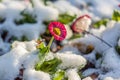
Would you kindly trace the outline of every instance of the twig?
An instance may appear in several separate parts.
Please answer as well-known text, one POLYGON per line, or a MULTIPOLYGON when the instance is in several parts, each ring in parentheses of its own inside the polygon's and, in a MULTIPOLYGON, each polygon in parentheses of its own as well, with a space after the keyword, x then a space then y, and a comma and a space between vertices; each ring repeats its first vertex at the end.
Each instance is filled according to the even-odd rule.
POLYGON ((85 31, 85 33, 89 34, 95 37, 101 41, 103 42, 110 47, 113 47, 111 45, 104 40, 97 36, 92 33, 88 32, 90 31, 85 31))

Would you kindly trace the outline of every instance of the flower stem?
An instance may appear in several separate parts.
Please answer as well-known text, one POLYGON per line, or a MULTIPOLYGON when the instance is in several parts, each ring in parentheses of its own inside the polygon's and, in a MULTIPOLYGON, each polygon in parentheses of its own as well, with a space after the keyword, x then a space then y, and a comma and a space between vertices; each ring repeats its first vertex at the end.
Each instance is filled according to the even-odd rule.
POLYGON ((52 38, 51 38, 49 43, 48 43, 47 47, 50 48, 54 39, 53 35, 52 38))
POLYGON ((88 34, 89 34, 95 37, 101 41, 103 42, 110 47, 113 47, 111 45, 104 40, 97 36, 87 31, 84 32, 88 34))

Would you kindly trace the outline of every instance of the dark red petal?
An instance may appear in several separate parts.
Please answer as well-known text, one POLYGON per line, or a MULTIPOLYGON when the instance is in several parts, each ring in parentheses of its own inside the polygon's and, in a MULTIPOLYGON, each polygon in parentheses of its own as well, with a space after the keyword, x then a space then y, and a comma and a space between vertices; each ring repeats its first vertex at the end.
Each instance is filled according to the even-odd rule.
POLYGON ((120 4, 117 6, 120 7, 120 4))

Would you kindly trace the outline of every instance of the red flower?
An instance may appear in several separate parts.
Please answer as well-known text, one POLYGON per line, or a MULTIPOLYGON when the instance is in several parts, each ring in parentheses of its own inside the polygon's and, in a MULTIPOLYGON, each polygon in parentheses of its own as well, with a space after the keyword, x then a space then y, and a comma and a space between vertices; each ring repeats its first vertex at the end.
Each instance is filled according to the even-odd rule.
POLYGON ((86 15, 82 15, 84 16, 81 16, 75 20, 75 21, 72 25, 72 27, 71 27, 74 32, 81 33, 87 30, 89 26, 91 23, 91 21, 90 16, 86 15))
POLYGON ((120 4, 117 6, 120 7, 120 4))
POLYGON ((52 35, 53 35, 55 39, 60 41, 64 39, 66 36, 66 29, 64 25, 62 23, 58 22, 52 22, 50 23, 48 28, 51 34, 52 35))

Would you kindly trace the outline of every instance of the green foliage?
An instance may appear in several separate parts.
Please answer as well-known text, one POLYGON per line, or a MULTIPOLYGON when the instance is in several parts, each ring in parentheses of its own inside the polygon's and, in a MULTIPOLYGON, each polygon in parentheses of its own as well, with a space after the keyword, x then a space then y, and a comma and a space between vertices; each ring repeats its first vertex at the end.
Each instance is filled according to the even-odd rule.
POLYGON ((62 80, 68 80, 68 77, 66 77, 62 80))
POLYGON ((40 51, 39 52, 39 56, 41 56, 41 54, 45 54, 49 52, 49 48, 47 47, 43 47, 43 46, 39 49, 40 51))
MULTIPOLYGON (((64 14, 60 14, 57 21, 58 21, 64 24, 68 24, 73 21, 76 17, 76 15, 72 16, 66 13, 64 14)), ((53 21, 44 21, 43 24, 45 24, 47 27, 49 23, 53 21)))
POLYGON ((48 0, 42 0, 45 6, 46 4, 47 6, 47 1, 50 1, 48 0))
POLYGON ((56 58, 54 58, 54 59, 46 61, 45 60, 41 66, 40 66, 39 70, 52 74, 55 73, 56 69, 57 71, 57 67, 61 62, 62 61, 56 58))
POLYGON ((60 70, 60 72, 57 68, 59 67, 57 66, 63 62, 57 58, 54 58, 50 60, 46 61, 45 57, 47 57, 45 56, 49 53, 50 47, 48 46, 44 46, 46 45, 42 42, 41 41, 38 47, 39 51, 39 62, 37 62, 35 66, 35 70, 39 71, 40 70, 48 73, 54 75, 53 78, 53 80, 62 80, 64 76, 64 71, 60 70))
POLYGON ((0 23, 3 23, 5 20, 5 18, 0 17, 0 23))
POLYGON ((45 6, 46 4, 47 6, 47 2, 50 1, 58 1, 56 0, 42 0, 45 6))
POLYGON ((28 41, 28 39, 24 34, 21 38, 21 41, 28 41))
MULTIPOLYGON (((50 45, 46 46, 45 45, 42 41, 41 43, 40 41, 39 46, 36 47, 39 49, 39 55, 38 53, 39 57, 39 62, 35 65, 35 69, 38 70, 40 70, 46 72, 51 73, 55 72, 57 67, 61 62, 62 61, 56 58, 53 59, 48 61, 45 60, 46 55, 49 53, 50 49, 50 45)), ((51 45, 52 42, 51 41, 53 41, 51 38, 50 42, 51 45)), ((54 39, 54 38, 53 37, 53 39, 54 39)))
POLYGON ((65 72, 63 70, 59 70, 55 72, 57 73, 54 74, 53 80, 64 80, 64 78, 65 72))
POLYGON ((118 53, 119 55, 120 53, 120 46, 116 46, 115 48, 118 53))
POLYGON ((11 36, 10 41, 12 42, 16 40, 19 41, 29 41, 27 37, 24 35, 20 38, 22 39, 19 39, 15 36, 11 36))
POLYGON ((1 33, 1 37, 4 41, 5 40, 9 32, 7 30, 3 30, 1 33))
POLYGON ((109 20, 110 19, 103 19, 101 20, 96 22, 92 25, 96 28, 98 28, 102 25, 105 25, 106 27, 106 25, 109 20))
POLYGON ((22 19, 18 21, 19 20, 15 20, 15 23, 18 25, 26 23, 36 23, 38 21, 36 21, 34 16, 33 18, 33 15, 26 13, 24 11, 20 13, 22 14, 21 15, 24 17, 22 19))
POLYGON ((112 20, 114 20, 118 22, 120 21, 120 11, 118 10, 114 10, 113 14, 112 15, 112 20))
POLYGON ((79 71, 80 70, 84 67, 86 66, 83 64, 79 67, 79 71))
POLYGON ((76 17, 76 15, 72 16, 66 13, 67 14, 63 14, 59 15, 58 21, 64 24, 67 24, 73 21, 76 17))
POLYGON ((74 32, 73 36, 68 40, 71 40, 82 37, 83 36, 79 34, 75 34, 74 32))
POLYGON ((10 42, 17 41, 18 41, 18 38, 14 36, 11 36, 10 41, 10 42))
POLYGON ((29 0, 32 6, 33 7, 34 7, 33 0, 29 0))
POLYGON ((102 57, 102 55, 98 53, 96 53, 96 60, 97 60, 102 57))
POLYGON ((43 48, 45 48, 45 44, 42 42, 40 43, 38 48, 40 49, 40 53, 44 53, 42 51, 43 48))
POLYGON ((78 72, 78 75, 81 76, 79 77, 83 79, 84 78, 86 77, 82 75, 82 72, 78 72))
POLYGON ((43 24, 47 26, 48 26, 48 24, 52 21, 43 21, 43 24))
POLYGON ((41 70, 40 69, 45 60, 45 57, 48 53, 50 49, 48 48, 50 47, 45 46, 43 42, 42 41, 39 45, 39 55, 38 53, 39 58, 39 62, 35 65, 35 69, 37 70, 41 70))

